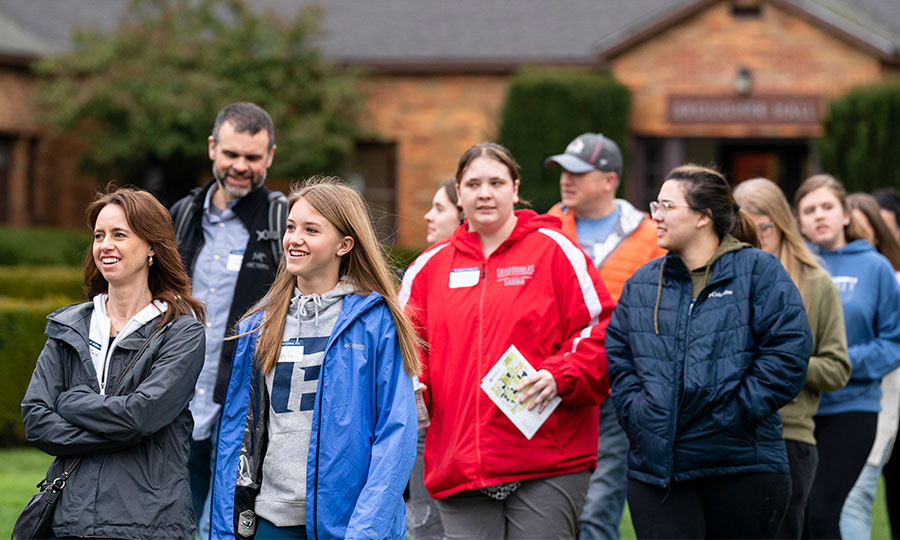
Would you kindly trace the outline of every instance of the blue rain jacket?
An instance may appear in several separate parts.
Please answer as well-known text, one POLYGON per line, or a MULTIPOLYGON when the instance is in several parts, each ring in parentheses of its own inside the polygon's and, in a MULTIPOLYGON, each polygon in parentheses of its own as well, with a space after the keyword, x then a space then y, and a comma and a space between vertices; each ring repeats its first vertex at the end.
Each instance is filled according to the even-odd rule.
MULTIPOLYGON (((391 313, 382 297, 374 292, 365 296, 358 294, 346 296, 340 314, 326 348, 316 394, 307 464, 306 509, 306 527, 309 538, 380 538, 403 539, 405 535, 405 509, 402 494, 409 477, 415 456, 417 429, 412 378, 405 373, 391 313)), ((236 523, 241 512, 252 508, 259 485, 262 459, 264 455, 267 402, 264 379, 252 363, 258 332, 238 339, 220 422, 216 465, 213 483, 211 538, 235 538, 236 523)), ((237 331, 241 334, 257 327, 263 317, 260 313, 241 323, 237 331)))
POLYGON ((811 345, 811 333, 800 294, 776 257, 756 249, 744 248, 722 254, 712 265, 709 282, 692 303, 692 280, 680 257, 673 253, 645 264, 628 280, 607 328, 606 349, 610 367, 611 394, 622 426, 629 437, 628 477, 665 488, 672 482, 709 476, 757 472, 789 472, 778 409, 791 400, 803 386, 811 345))

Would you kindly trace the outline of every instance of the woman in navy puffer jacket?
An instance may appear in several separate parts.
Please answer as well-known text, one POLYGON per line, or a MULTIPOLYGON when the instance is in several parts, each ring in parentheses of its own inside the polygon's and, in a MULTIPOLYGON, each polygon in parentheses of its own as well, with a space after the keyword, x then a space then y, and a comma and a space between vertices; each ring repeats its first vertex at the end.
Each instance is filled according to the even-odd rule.
POLYGON ((786 510, 790 492, 789 472, 778 409, 790 401, 803 386, 812 340, 800 294, 776 257, 758 249, 753 221, 738 209, 725 178, 714 170, 687 164, 670 172, 650 210, 658 225, 658 243, 670 253, 643 266, 628 280, 608 326, 606 343, 612 393, 620 421, 630 439, 628 502, 638 538, 773 537, 786 510))

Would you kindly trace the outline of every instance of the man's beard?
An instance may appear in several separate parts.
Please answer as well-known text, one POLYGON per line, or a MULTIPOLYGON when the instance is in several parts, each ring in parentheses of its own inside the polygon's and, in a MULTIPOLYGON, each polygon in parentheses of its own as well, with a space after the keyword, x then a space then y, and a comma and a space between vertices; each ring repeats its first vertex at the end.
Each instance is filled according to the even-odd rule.
POLYGON ((230 196, 235 199, 243 197, 262 186, 266 179, 268 171, 264 169, 259 177, 254 178, 252 173, 237 173, 228 168, 221 176, 214 161, 212 164, 212 173, 219 186, 230 196), (228 175, 231 170, 230 176, 237 178, 250 178, 250 185, 246 188, 236 188, 227 184, 226 181, 228 175))

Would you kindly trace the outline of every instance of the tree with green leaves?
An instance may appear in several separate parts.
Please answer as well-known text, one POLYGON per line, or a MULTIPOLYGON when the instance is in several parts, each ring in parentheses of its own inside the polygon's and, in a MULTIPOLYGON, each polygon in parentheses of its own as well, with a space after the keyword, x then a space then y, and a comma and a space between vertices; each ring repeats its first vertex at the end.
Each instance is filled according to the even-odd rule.
POLYGON ((523 198, 530 201, 536 210, 543 212, 559 201, 559 169, 546 169, 543 165, 545 158, 562 152, 575 137, 586 132, 600 132, 615 141, 624 151, 630 102, 630 91, 606 72, 600 73, 577 69, 543 68, 526 68, 512 78, 501 114, 499 141, 510 150, 520 164, 522 181, 519 191, 523 198))
POLYGON ((843 96, 831 100, 824 122, 825 135, 815 143, 822 169, 840 179, 849 192, 858 191, 868 192, 880 187, 888 186, 900 188, 900 163, 895 152, 900 151, 900 79, 887 82, 855 88, 843 96))
POLYGON ((354 147, 361 101, 355 90, 356 76, 326 62, 313 43, 319 32, 320 12, 313 8, 299 8, 292 14, 259 11, 244 0, 131 0, 118 26, 110 32, 82 31, 75 36, 72 51, 42 60, 35 65, 41 80, 39 99, 45 121, 57 133, 71 135, 84 144, 80 167, 106 181, 111 179, 146 187, 169 203, 208 175, 207 141, 217 112, 226 104, 237 101, 253 101, 267 110, 276 124, 276 142, 280 149, 269 173, 276 178, 296 178, 321 173, 339 173, 354 147))

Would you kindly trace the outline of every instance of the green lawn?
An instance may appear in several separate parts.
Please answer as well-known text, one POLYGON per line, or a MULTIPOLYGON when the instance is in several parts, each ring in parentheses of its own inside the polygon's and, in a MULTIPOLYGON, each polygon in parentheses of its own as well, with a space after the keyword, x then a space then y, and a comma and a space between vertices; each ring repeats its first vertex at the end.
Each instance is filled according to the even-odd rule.
MULTIPOLYGON (((0 449, 0 538, 10 538, 12 527, 19 512, 30 497, 36 490, 35 485, 43 476, 52 459, 51 457, 37 450, 29 448, 17 448, 13 449, 0 449)), ((873 510, 873 531, 872 538, 876 540, 888 540, 890 536, 884 499, 882 493, 883 488, 880 483, 873 510)), ((620 529, 622 540, 631 540, 635 537, 627 507, 620 529)))
POLYGON ((15 519, 28 500, 37 490, 35 486, 43 477, 53 458, 33 448, 15 448, 13 449, 0 449, 0 538, 10 538, 15 519))

